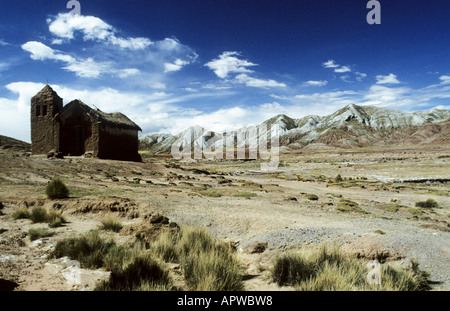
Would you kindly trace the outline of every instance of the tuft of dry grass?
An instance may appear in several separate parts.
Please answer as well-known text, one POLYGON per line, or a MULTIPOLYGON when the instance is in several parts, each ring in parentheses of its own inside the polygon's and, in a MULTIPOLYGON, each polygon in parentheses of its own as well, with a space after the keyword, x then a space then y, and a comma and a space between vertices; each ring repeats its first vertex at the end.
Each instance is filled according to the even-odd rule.
POLYGON ((417 263, 413 262, 410 268, 406 268, 396 264, 383 264, 380 270, 381 280, 381 284, 369 284, 367 280, 368 270, 366 267, 366 262, 362 259, 346 256, 342 253, 338 246, 334 244, 331 248, 324 245, 314 249, 302 249, 297 252, 290 252, 282 255, 275 258, 271 272, 273 281, 280 286, 290 285, 301 291, 391 291, 412 291, 429 290, 429 273, 420 270, 417 263))

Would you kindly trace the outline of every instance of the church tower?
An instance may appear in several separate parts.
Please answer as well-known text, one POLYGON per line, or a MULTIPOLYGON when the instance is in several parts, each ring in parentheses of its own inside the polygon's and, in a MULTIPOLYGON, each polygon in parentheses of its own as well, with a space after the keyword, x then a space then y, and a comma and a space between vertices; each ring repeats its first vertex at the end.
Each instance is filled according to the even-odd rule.
POLYGON ((32 154, 47 154, 50 150, 59 150, 59 125, 54 118, 63 108, 63 99, 59 97, 57 93, 47 84, 44 88, 31 99, 31 132, 32 154))

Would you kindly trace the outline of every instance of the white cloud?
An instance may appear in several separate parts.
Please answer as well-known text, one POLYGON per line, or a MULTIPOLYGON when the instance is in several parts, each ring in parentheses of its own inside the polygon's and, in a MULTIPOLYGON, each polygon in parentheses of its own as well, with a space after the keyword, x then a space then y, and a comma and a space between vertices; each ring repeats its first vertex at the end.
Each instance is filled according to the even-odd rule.
POLYGON ((365 78, 367 77, 367 74, 359 72, 355 72, 356 78, 356 80, 360 82, 365 78))
POLYGON ((150 39, 141 37, 137 38, 123 38, 116 36, 117 30, 112 26, 97 17, 92 16, 74 15, 67 13, 59 13, 54 20, 50 19, 48 20, 49 26, 49 31, 60 39, 70 40, 75 38, 75 33, 80 32, 83 36, 83 40, 88 41, 88 40, 95 41, 104 41, 123 49, 138 50, 144 49, 153 43, 150 39))
POLYGON ((312 86, 325 86, 328 82, 329 81, 323 80, 317 81, 311 80, 306 82, 305 81, 305 85, 312 86))
POLYGON ((230 86, 218 86, 214 84, 207 84, 202 86, 203 89, 218 90, 222 90, 229 89, 232 87, 230 86))
POLYGON ((66 55, 58 52, 40 42, 30 41, 22 45, 22 49, 31 53, 30 57, 34 60, 39 60, 43 61, 48 59, 61 61, 69 63, 76 62, 75 58, 71 57, 70 55, 66 55))
POLYGON ((334 72, 339 73, 351 72, 350 71, 352 70, 347 66, 343 66, 339 68, 336 68, 334 71, 334 72))
POLYGON ((182 69, 182 67, 190 63, 191 62, 180 59, 177 59, 172 63, 166 63, 164 64, 165 68, 165 72, 169 72, 178 71, 182 69))
POLYGON ((218 77, 223 79, 227 77, 231 73, 249 73, 254 72, 246 67, 258 66, 257 65, 246 60, 243 60, 235 57, 241 55, 237 52, 223 52, 218 59, 215 59, 205 64, 209 69, 213 70, 218 77))
POLYGON ((124 78, 129 76, 138 74, 139 70, 134 68, 118 69, 114 68, 113 62, 96 62, 93 58, 81 59, 77 59, 71 56, 55 50, 47 46, 40 42, 30 41, 22 45, 22 49, 31 53, 30 57, 34 60, 38 60, 42 61, 49 60, 61 61, 67 64, 62 69, 73 72, 80 77, 93 78, 97 78, 102 75, 109 74, 124 78))
MULTIPOLYGON (((351 90, 339 91, 318 92, 293 96, 279 95, 270 95, 277 100, 271 103, 265 102, 249 106, 211 107, 209 111, 202 111, 196 108, 199 100, 203 98, 214 101, 236 93, 224 90, 218 85, 219 91, 212 85, 206 85, 194 92, 184 87, 180 94, 166 92, 161 89, 149 92, 121 91, 113 88, 77 89, 56 85, 51 86, 64 100, 64 105, 73 99, 79 99, 92 107, 94 105, 103 111, 110 112, 121 111, 145 130, 142 134, 161 132, 176 134, 191 126, 200 125, 207 129, 220 132, 258 124, 278 114, 282 113, 294 118, 298 118, 308 115, 326 115, 332 113, 348 104, 373 105, 411 110, 428 109, 435 107, 439 109, 448 109, 448 105, 433 102, 434 99, 450 98, 449 76, 441 76, 441 84, 415 89, 404 87, 392 87, 374 84, 367 91, 355 91, 351 90), (197 103, 193 107, 188 103, 197 103)), ((29 142, 30 132, 29 118, 30 108, 30 99, 45 85, 40 83, 24 82, 16 82, 6 85, 6 89, 16 94, 16 98, 0 98, 0 133, 29 142)), ((245 82, 247 78, 241 77, 245 82)))
POLYGON ((18 95, 18 97, 14 99, 0 98, 0 134, 28 142, 30 142, 30 135, 31 131, 30 124, 30 103, 31 97, 44 87, 44 84, 28 82, 17 82, 6 85, 6 89, 18 95))
POLYGON ((352 82, 350 80, 350 76, 348 75, 344 75, 340 77, 341 80, 348 83, 352 82))
POLYGON ((397 76, 396 75, 391 73, 392 74, 390 74, 386 76, 382 75, 377 75, 376 77, 377 81, 376 84, 399 84, 400 82, 397 78, 397 76))
POLYGON ((450 76, 444 75, 442 75, 439 79, 442 81, 441 84, 450 84, 450 76))
POLYGON ((283 83, 278 82, 274 80, 267 80, 259 79, 251 77, 246 74, 241 74, 237 76, 236 76, 234 81, 238 83, 245 84, 246 86, 259 88, 280 87, 285 87, 287 86, 283 83))
POLYGON ((329 61, 322 63, 323 67, 328 68, 337 68, 341 66, 337 64, 336 64, 334 60, 329 60, 329 61))
POLYGON ((365 100, 364 104, 376 105, 385 107, 390 106, 398 107, 401 106, 405 106, 414 104, 413 96, 411 98, 411 89, 404 87, 393 88, 380 85, 372 85, 369 90, 364 96, 363 99, 365 100))
POLYGON ((9 46, 10 44, 5 41, 1 39, 0 40, 0 46, 9 46))

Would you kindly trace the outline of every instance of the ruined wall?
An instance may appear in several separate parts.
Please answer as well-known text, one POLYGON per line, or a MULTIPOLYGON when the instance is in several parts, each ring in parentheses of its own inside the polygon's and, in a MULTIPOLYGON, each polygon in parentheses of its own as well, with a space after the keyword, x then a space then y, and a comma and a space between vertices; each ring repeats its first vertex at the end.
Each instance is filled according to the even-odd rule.
POLYGON ((55 127, 54 116, 62 110, 63 104, 63 100, 49 87, 47 86, 31 99, 31 130, 32 152, 34 154, 45 154, 54 149, 54 150, 58 149, 58 139, 59 135, 58 131, 59 129, 57 125, 55 127))
POLYGON ((138 130, 124 129, 120 128, 106 125, 100 125, 99 129, 100 131, 99 151, 98 156, 99 158, 110 159, 124 160, 131 161, 136 161, 140 160, 138 152, 138 130))

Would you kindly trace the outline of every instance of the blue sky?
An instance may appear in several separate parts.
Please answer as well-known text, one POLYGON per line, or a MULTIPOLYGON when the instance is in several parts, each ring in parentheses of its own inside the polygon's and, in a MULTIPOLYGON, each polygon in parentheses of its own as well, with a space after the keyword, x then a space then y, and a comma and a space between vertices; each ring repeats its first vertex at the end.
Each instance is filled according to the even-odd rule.
POLYGON ((0 5, 0 134, 30 141, 29 108, 30 99, 48 82, 67 103, 75 98, 106 112, 122 111, 142 127, 144 134, 160 132, 175 134, 190 126, 200 125, 211 130, 223 131, 260 123, 280 112, 297 119, 310 114, 327 115, 348 104, 369 105, 394 108, 405 111, 428 110, 433 108, 450 109, 450 2, 442 0, 419 1, 381 0, 381 25, 369 25, 365 19, 369 11, 366 0, 151 0, 108 1, 79 0, 82 15, 70 15, 66 0, 24 1, 2 1, 0 5))

